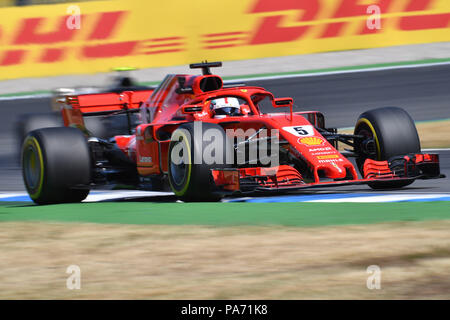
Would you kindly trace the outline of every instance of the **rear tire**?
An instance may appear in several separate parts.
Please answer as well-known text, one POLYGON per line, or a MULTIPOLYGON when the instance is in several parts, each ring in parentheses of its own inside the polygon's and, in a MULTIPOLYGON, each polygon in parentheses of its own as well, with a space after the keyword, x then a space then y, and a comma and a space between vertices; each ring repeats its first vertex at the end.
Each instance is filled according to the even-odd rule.
POLYGON ((226 146, 230 146, 227 142, 227 138, 224 130, 220 125, 202 122, 201 124, 202 128, 200 137, 194 137, 194 123, 183 124, 173 132, 169 148, 168 165, 168 174, 170 187, 177 197, 184 201, 218 201, 223 197, 216 188, 210 169, 226 167, 226 157, 227 151, 226 146), (207 148, 214 147, 216 151, 222 148, 222 155, 217 163, 210 164, 206 163, 202 153, 207 148), (203 137, 206 130, 214 130, 214 141, 204 141, 203 137), (181 147, 182 149, 179 154, 183 159, 189 159, 189 163, 174 161, 172 153, 176 154, 181 147), (201 159, 200 163, 195 163, 195 159, 201 159), (188 154, 181 154, 186 151, 188 154), (174 147, 179 149, 174 151, 174 147))
POLYGON ((35 130, 29 133, 25 139, 22 150, 22 169, 24 182, 27 190, 32 200, 38 204, 52 204, 61 203, 80 202, 86 198, 89 193, 89 186, 91 179, 91 158, 89 148, 86 139, 80 130, 73 128, 61 127, 59 128, 47 128, 35 130))
MULTIPOLYGON (((411 153, 420 153, 421 149, 420 144, 420 140, 413 120, 405 110, 397 107, 385 107, 367 111, 360 115, 356 124, 354 134, 357 135, 363 135, 375 141, 375 153, 371 155, 364 154, 361 145, 355 147, 356 153, 360 155, 356 160, 361 175, 364 176, 363 167, 365 160, 368 158, 379 161, 388 160, 396 156, 405 155, 411 153)), ((396 181, 392 182, 379 182, 369 183, 369 186, 374 189, 400 188, 410 184, 414 181, 396 181)))

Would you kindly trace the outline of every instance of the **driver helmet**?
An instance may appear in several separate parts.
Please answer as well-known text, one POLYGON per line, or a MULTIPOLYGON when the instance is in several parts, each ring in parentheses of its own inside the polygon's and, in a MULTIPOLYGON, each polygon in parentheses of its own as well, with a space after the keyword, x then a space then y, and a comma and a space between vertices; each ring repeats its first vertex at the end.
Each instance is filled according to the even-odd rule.
POLYGON ((238 99, 234 97, 223 97, 225 98, 220 98, 212 100, 211 103, 211 109, 214 111, 215 115, 223 115, 227 116, 239 115, 240 113, 240 104, 238 99))

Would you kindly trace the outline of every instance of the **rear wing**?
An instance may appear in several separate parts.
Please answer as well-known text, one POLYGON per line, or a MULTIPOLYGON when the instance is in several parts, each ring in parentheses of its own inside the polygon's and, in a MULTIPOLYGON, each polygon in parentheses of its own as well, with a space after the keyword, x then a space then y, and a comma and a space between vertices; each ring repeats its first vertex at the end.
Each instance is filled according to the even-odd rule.
POLYGON ((64 125, 68 127, 76 127, 83 131, 86 135, 90 135, 84 123, 84 117, 88 116, 111 115, 123 113, 126 113, 128 121, 128 131, 131 132, 132 130, 131 126, 130 113, 139 111, 140 106, 150 97, 154 90, 150 88, 149 90, 135 91, 125 91, 121 93, 103 93, 91 94, 73 95, 64 97, 58 100, 62 105, 62 116, 64 121, 64 125))
POLYGON ((138 109, 142 103, 146 101, 154 91, 152 88, 148 90, 136 91, 125 91, 121 93, 105 93, 87 94, 66 96, 58 101, 63 104, 63 109, 69 109, 78 110, 84 115, 92 115, 113 113, 118 111, 125 110, 138 109))

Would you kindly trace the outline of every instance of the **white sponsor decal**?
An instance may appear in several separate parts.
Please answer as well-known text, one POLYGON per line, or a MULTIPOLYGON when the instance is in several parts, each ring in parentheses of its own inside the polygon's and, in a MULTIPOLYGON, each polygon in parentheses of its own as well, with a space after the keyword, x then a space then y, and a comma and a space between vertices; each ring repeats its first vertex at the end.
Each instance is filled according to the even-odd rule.
POLYGON ((311 148, 310 147, 309 152, 313 152, 324 151, 332 150, 332 148, 330 147, 323 147, 321 148, 311 148))
POLYGON ((152 157, 145 157, 141 156, 139 160, 139 162, 144 163, 152 163, 152 157))
POLYGON ((319 163, 332 163, 339 162, 343 162, 343 160, 341 159, 332 159, 328 160, 318 160, 319 163))
POLYGON ((312 125, 302 125, 304 126, 299 126, 283 127, 283 130, 287 131, 289 133, 294 135, 298 137, 302 137, 313 136, 314 134, 314 130, 312 125))

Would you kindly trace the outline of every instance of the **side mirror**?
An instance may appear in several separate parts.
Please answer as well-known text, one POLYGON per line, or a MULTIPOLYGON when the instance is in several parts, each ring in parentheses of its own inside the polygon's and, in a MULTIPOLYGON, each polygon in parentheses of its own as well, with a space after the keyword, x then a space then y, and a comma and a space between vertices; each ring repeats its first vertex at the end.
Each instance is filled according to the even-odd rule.
POLYGON ((290 109, 290 116, 291 122, 293 119, 293 99, 291 98, 277 98, 273 100, 273 107, 276 108, 285 107, 289 107, 290 109))
POLYGON ((184 114, 194 114, 198 112, 202 112, 203 111, 203 107, 202 106, 192 105, 186 105, 182 107, 181 112, 184 114))
POLYGON ((293 104, 293 99, 291 98, 277 98, 273 100, 274 102, 273 104, 274 108, 285 107, 287 107, 292 108, 293 104))

